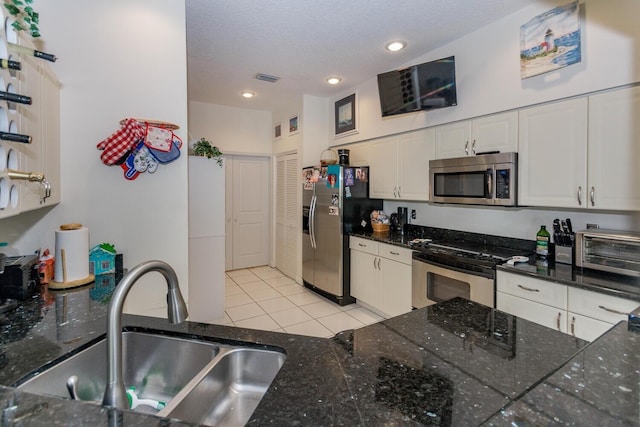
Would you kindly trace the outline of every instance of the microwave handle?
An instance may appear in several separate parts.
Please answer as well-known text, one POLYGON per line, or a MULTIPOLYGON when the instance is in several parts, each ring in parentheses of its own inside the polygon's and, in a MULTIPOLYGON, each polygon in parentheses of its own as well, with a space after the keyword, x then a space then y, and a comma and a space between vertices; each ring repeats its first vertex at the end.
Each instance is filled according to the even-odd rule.
POLYGON ((485 195, 487 199, 492 199, 493 197, 493 170, 491 169, 487 169, 486 174, 486 184, 485 195))

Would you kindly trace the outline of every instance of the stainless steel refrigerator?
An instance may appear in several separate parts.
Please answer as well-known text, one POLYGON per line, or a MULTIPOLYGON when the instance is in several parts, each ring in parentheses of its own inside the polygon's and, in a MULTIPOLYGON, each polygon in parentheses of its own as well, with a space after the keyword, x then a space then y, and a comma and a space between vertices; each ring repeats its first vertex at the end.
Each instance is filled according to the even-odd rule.
POLYGON ((321 295, 341 305, 351 304, 356 301, 350 294, 350 265, 349 234, 365 231, 372 231, 370 223, 370 213, 374 210, 382 210, 383 200, 369 199, 369 168, 334 165, 324 167, 311 167, 303 169, 303 267, 302 274, 304 285, 321 295))

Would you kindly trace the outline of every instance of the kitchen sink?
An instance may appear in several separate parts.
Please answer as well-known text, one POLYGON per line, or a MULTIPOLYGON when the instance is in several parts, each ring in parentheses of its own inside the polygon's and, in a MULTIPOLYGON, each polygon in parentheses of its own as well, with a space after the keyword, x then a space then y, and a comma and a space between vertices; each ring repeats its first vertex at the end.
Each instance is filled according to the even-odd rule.
MULTIPOLYGON (((123 331, 123 377, 126 388, 134 387, 138 399, 149 399, 164 402, 168 405, 159 410, 147 405, 138 406, 135 411, 201 424, 245 425, 287 357, 283 352, 239 345, 229 345, 178 337, 143 332, 123 331)), ((71 376, 77 377, 76 393, 79 400, 101 404, 107 379, 106 350, 106 339, 102 340, 48 368, 16 383, 18 389, 38 394, 45 394, 65 398, 71 397, 66 383, 71 376)))

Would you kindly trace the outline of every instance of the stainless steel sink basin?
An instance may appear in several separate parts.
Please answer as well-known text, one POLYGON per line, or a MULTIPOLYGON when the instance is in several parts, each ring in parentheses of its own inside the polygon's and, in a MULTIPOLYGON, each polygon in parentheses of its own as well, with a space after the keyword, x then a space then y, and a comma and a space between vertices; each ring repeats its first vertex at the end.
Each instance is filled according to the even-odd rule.
MULTIPOLYGON (((153 413, 162 416, 200 424, 221 425, 245 425, 284 362, 285 354, 279 351, 259 349, 242 346, 233 346, 184 338, 138 332, 123 332, 123 375, 126 387, 135 387, 138 399, 150 399, 166 402, 167 406, 159 411, 149 406, 143 405, 136 407, 135 412, 153 413)), ((77 376, 77 399, 101 404, 106 384, 106 340, 97 343, 39 373, 23 382, 17 381, 17 388, 28 392, 51 395, 66 398, 70 397, 66 384, 70 376, 77 376)))
POLYGON ((204 369, 192 382, 192 387, 186 387, 159 415, 206 425, 225 426, 244 426, 257 406, 282 365, 286 356, 280 352, 243 348, 223 349, 212 363, 210 369, 204 369))

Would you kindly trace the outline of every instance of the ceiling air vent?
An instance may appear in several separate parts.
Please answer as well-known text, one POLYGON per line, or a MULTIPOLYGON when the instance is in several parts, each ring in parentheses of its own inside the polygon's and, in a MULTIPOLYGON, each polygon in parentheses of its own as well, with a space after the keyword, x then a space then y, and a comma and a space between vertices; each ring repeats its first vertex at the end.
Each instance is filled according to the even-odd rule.
POLYGON ((273 83, 277 82, 280 78, 280 77, 260 73, 256 75, 256 79, 268 82, 273 83))

